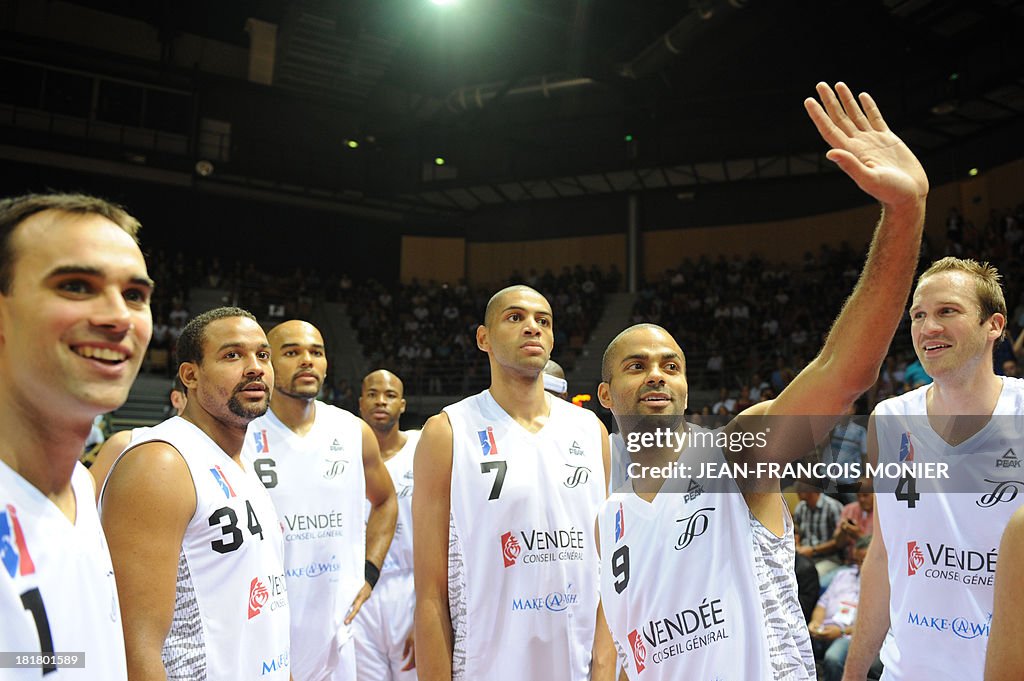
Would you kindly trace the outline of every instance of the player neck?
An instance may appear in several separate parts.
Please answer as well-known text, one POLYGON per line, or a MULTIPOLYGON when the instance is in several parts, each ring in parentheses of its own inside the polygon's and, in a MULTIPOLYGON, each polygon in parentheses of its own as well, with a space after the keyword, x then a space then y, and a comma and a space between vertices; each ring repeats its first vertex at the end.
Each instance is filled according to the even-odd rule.
POLYGON ((549 400, 558 399, 549 395, 543 388, 542 374, 538 373, 531 378, 499 371, 492 371, 492 380, 489 391, 493 399, 510 417, 530 432, 538 432, 547 422, 551 409, 549 400))
POLYGON ((406 444, 408 440, 408 435, 400 431, 398 422, 384 434, 374 429, 374 434, 377 439, 381 454, 382 460, 386 461, 394 457, 406 444))
POLYGON ((926 401, 928 416, 967 415, 990 415, 993 411, 1003 388, 1003 379, 993 373, 990 362, 986 371, 982 371, 966 376, 957 376, 955 380, 951 380, 947 377, 936 377, 935 381, 928 390, 926 401))
POLYGON ((74 417, 55 412, 43 414, 35 410, 31 401, 23 400, 0 399, 0 432, 4 435, 0 446, 0 460, 56 504, 70 521, 75 522, 75 502, 70 480, 75 466, 81 455, 92 424, 92 419, 87 416, 74 417))
POLYGON ((223 421, 217 418, 198 405, 198 400, 189 400, 181 417, 201 430, 230 457, 241 466, 241 452, 247 430, 248 423, 244 426, 223 421))
POLYGON ((315 398, 296 398, 276 390, 271 400, 270 407, 276 417, 291 430, 301 436, 305 436, 314 425, 316 413, 315 398))

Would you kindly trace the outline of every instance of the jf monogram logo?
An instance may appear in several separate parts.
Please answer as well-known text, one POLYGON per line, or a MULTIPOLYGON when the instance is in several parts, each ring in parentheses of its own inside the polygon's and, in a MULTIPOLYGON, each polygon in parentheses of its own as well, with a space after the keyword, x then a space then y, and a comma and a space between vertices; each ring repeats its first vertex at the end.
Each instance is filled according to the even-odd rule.
POLYGON ((590 473, 590 469, 584 466, 576 466, 569 464, 565 464, 571 471, 569 475, 563 483, 567 488, 574 488, 581 484, 584 484, 588 482, 590 473))
POLYGON ((692 514, 683 518, 677 519, 677 523, 684 523, 682 532, 678 538, 676 544, 675 549, 680 550, 684 549, 690 545, 695 538, 701 536, 707 531, 710 522, 708 513, 715 511, 715 507, 706 507, 696 511, 692 514))

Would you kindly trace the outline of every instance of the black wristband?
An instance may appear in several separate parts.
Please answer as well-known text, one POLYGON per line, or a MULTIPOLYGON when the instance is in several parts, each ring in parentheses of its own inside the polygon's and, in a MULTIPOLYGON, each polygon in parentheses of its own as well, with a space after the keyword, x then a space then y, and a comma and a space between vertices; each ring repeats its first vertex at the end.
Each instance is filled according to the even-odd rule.
POLYGON ((375 587, 380 575, 380 569, 370 561, 366 559, 364 571, 365 575, 365 580, 371 587, 371 589, 375 587))

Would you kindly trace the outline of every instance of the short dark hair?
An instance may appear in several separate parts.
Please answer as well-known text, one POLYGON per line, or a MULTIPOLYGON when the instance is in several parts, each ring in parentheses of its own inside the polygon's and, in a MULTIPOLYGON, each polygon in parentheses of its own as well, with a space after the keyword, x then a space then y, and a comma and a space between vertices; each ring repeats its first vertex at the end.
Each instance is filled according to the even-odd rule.
POLYGON ((46 194, 29 194, 0 200, 0 294, 8 294, 13 277, 13 268, 15 257, 11 243, 12 236, 17 226, 32 215, 49 210, 80 214, 98 214, 119 226, 138 243, 138 233, 141 227, 139 221, 128 213, 123 207, 103 199, 85 194, 63 193, 48 193, 46 194))
POLYGON ((674 340, 671 334, 662 326, 652 323, 637 323, 625 329, 615 336, 606 348, 602 356, 601 369, 601 378, 602 382, 611 382, 613 370, 612 364, 614 357, 614 353, 618 346, 624 338, 636 330, 645 329, 650 329, 661 331, 674 340))
POLYGON ((258 322, 255 316, 249 311, 236 307, 219 307, 199 314, 186 324, 177 340, 177 361, 180 367, 181 363, 189 362, 199 364, 203 360, 202 347, 206 329, 210 323, 221 319, 237 317, 244 317, 258 322))

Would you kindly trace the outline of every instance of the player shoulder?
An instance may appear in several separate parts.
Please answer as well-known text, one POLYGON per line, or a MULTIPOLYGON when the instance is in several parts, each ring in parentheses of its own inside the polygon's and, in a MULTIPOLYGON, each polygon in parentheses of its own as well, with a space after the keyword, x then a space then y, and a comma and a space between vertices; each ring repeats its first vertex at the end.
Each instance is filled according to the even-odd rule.
POLYGON ((926 413, 926 403, 927 393, 932 385, 928 384, 902 394, 884 399, 877 404, 874 410, 875 416, 918 414, 926 413))

